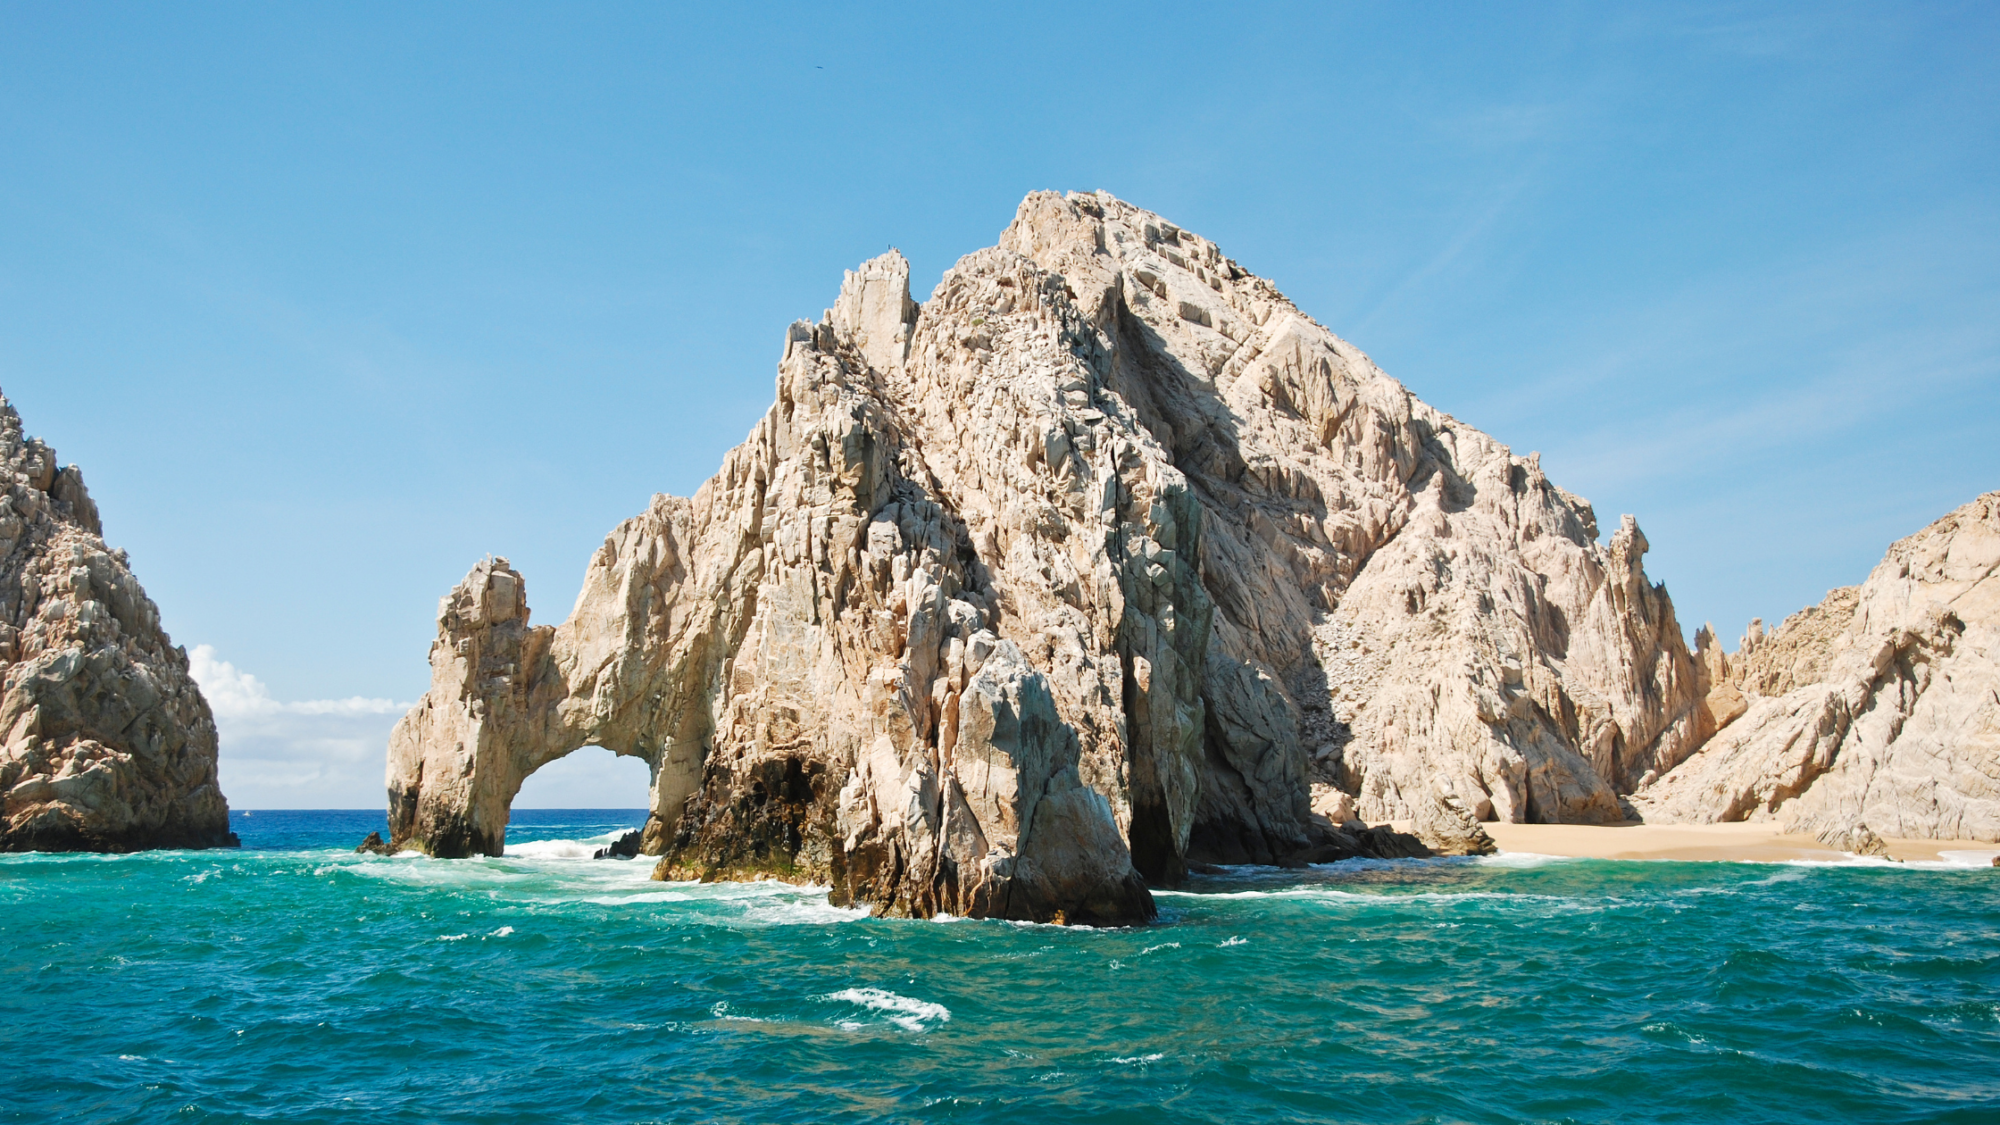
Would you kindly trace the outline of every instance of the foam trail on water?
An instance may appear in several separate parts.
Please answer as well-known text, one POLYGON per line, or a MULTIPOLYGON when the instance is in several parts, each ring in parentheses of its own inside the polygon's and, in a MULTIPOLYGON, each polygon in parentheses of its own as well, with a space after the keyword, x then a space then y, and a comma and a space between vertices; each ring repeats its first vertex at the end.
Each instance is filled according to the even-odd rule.
MULTIPOLYGON (((934 1024, 949 1022, 952 1013, 942 1005, 904 996, 882 989, 869 987, 844 989, 820 998, 826 1001, 849 1003, 883 1013, 890 1022, 912 1032, 926 1032, 934 1024)), ((862 1025, 857 1021, 842 1021, 841 1026, 856 1030, 862 1025)))

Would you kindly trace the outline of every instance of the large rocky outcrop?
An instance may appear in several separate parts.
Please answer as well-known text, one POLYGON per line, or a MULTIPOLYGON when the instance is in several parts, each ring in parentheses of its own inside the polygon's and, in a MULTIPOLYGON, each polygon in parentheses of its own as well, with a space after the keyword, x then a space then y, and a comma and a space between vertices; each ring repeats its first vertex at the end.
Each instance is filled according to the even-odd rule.
POLYGON ((1768 634, 1755 622, 1735 656, 1720 655, 1708 630, 1699 637, 1708 705, 1721 727, 1705 746, 1632 799, 1648 820, 1705 822, 1769 818, 1823 838, 1868 840, 1876 833, 1894 837, 2000 839, 2000 491, 1983 495, 1893 546, 1862 586, 1833 590, 1819 606, 1801 610, 1768 634))
POLYGON ((1208 242, 1107 195, 1030 195, 997 246, 962 258, 921 307, 909 300, 906 263, 893 251, 850 274, 824 320, 789 330, 773 408, 692 499, 662 497, 606 539, 564 624, 530 627, 522 580, 500 559, 481 564, 443 603, 430 692, 392 736, 388 776, 394 841, 446 856, 498 850, 512 796, 534 767, 586 743, 644 758, 655 772, 646 847, 666 877, 773 874, 830 883, 836 896, 894 910, 1113 921, 1150 913, 1144 881, 1173 882, 1194 861, 1272 861, 1326 842, 1309 804, 1315 784, 1367 819, 1443 824, 1463 851, 1482 847, 1464 819, 1616 821, 1622 795, 1685 758, 1708 721, 1703 681, 1662 591, 1643 576, 1644 537, 1629 519, 1601 546, 1594 513, 1501 443, 1429 407, 1208 242))
POLYGON ((151 848, 233 846, 226 803, 217 783, 217 735, 211 712, 190 675, 185 653, 169 643, 156 609, 129 570, 124 552, 106 549, 97 511, 75 466, 58 469, 54 449, 25 435, 14 408, 0 397, 0 678, 0 851, 127 851, 151 848))

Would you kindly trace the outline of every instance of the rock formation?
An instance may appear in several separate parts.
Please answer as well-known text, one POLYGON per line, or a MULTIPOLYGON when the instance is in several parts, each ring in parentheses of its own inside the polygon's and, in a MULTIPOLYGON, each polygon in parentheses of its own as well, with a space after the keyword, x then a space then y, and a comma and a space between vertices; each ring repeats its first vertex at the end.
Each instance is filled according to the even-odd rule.
POLYGON ((124 552, 106 549, 97 511, 75 466, 58 469, 54 449, 25 436, 16 410, 0 400, 0 628, 0 851, 130 851, 150 848, 234 846, 226 803, 217 783, 217 733, 209 708, 191 677, 185 652, 169 643, 157 611, 129 570, 124 552))
POLYGON ((531 627, 522 579, 502 559, 481 563, 442 603, 430 691, 391 736, 388 776, 393 842, 448 856, 499 851, 512 795, 541 763, 592 743, 648 761, 655 781, 644 845, 665 878, 773 875, 830 883, 835 897, 892 911, 1117 922, 1151 914, 1146 882, 1176 882, 1190 863, 1273 861, 1336 844, 1345 830, 1313 806, 1374 821, 1410 819, 1461 850, 1480 851, 1478 819, 1618 821, 1622 797, 1680 763, 1714 724, 1703 672, 1685 646, 1665 592, 1644 577, 1645 538, 1629 517, 1603 546, 1593 510, 1502 444, 1425 404, 1208 242, 1108 195, 1029 195, 997 246, 962 258, 921 307, 908 296, 906 263, 894 251, 849 274, 825 319, 789 329, 772 409, 691 500, 663 496, 609 535, 565 623, 531 627))
POLYGON ((1721 727, 1706 745, 1632 799, 1647 820, 1699 822, 1772 819, 1823 839, 1869 841, 1878 832, 1894 837, 2000 840, 2000 491, 1981 496, 1893 546, 1862 586, 1833 590, 1820 605, 1796 613, 1768 634, 1755 622, 1733 658, 1716 653, 1710 631, 1699 636, 1706 701, 1721 727))

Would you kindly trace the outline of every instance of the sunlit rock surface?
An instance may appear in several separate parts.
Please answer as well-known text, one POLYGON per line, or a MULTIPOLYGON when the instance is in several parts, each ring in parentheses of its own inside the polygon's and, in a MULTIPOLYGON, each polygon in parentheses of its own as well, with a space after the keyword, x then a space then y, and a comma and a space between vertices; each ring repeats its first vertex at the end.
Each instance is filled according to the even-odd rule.
POLYGON ((234 846, 226 803, 217 783, 217 734, 210 710, 190 675, 186 653, 169 642, 156 608, 130 572, 124 552, 106 548, 97 510, 75 465, 59 469, 54 449, 25 435, 17 411, 0 397, 0 678, 0 794, 4 794, 0 851, 129 851, 154 848, 234 846))
POLYGON ((1407 821, 1439 851, 1490 851, 1478 820, 1618 822, 1633 792, 1669 774, 1744 705, 1719 651, 1688 652, 1668 596, 1643 573, 1646 538, 1629 516, 1603 542, 1593 509, 1500 442, 1428 406, 1209 242, 1110 196, 1033 194, 994 247, 963 257, 921 306, 909 299, 907 263, 893 251, 849 274, 826 317, 788 330, 772 409, 691 500, 664 496, 610 534, 563 624, 531 627, 523 580, 501 559, 481 563, 443 603, 429 695, 396 728, 387 772, 394 842, 449 856, 499 851, 512 795, 535 767, 585 744, 645 759, 655 777, 644 847, 663 878, 777 877, 830 884, 834 897, 891 911, 1117 923, 1151 915, 1147 884, 1174 884, 1192 863, 1285 862, 1354 849, 1353 822, 1407 821))
POLYGON ((2000 491, 1979 497, 1894 545, 1861 586, 1833 590, 1819 606, 1799 611, 1768 634, 1755 622, 1736 654, 1720 659, 1720 680, 1740 698, 1736 715, 1701 750, 1634 799, 1648 819, 1703 822, 1770 818, 1823 838, 1899 837, 2000 840, 2000 491))

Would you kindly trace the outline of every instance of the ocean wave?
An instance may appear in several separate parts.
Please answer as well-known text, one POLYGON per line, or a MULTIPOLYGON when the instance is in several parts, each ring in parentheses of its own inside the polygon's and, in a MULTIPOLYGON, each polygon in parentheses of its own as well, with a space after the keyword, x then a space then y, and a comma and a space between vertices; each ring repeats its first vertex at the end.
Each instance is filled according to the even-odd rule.
MULTIPOLYGON (((951 1012, 943 1005, 908 997, 883 989, 868 987, 843 989, 814 999, 823 1001, 848 1003, 879 1013, 889 1022, 912 1032, 923 1032, 951 1020, 951 1012)), ((842 1021, 840 1026, 856 1031, 865 1025, 859 1021, 842 1021)))
POLYGON ((1504 850, 1493 855, 1470 857, 1476 866, 1506 868, 1528 868, 1544 866, 1550 864, 1575 862, 1579 857, 1520 851, 1504 850))
POLYGON ((1596 900, 1585 900, 1569 896, 1487 891, 1432 891, 1409 893, 1373 893, 1349 891, 1320 885, 1298 885, 1267 890, 1197 891, 1153 889, 1154 897, 1199 900, 1282 899, 1376 905, 1428 904, 1486 901, 1514 904, 1555 904, 1568 907, 1594 907, 1602 904, 1596 900))
POLYGON ((556 840, 526 841, 519 844, 508 844, 504 849, 504 855, 509 858, 580 860, 591 860, 596 852, 608 846, 610 840, 556 840))
POLYGON ((872 918, 872 911, 865 907, 842 907, 833 905, 824 898, 815 899, 799 899, 762 903, 745 910, 743 920, 752 924, 777 926, 842 924, 865 920, 872 918))
POLYGON ((577 901, 600 905, 616 906, 668 902, 684 902, 693 901, 696 896, 676 891, 667 891, 663 890, 622 895, 586 897, 577 901))

